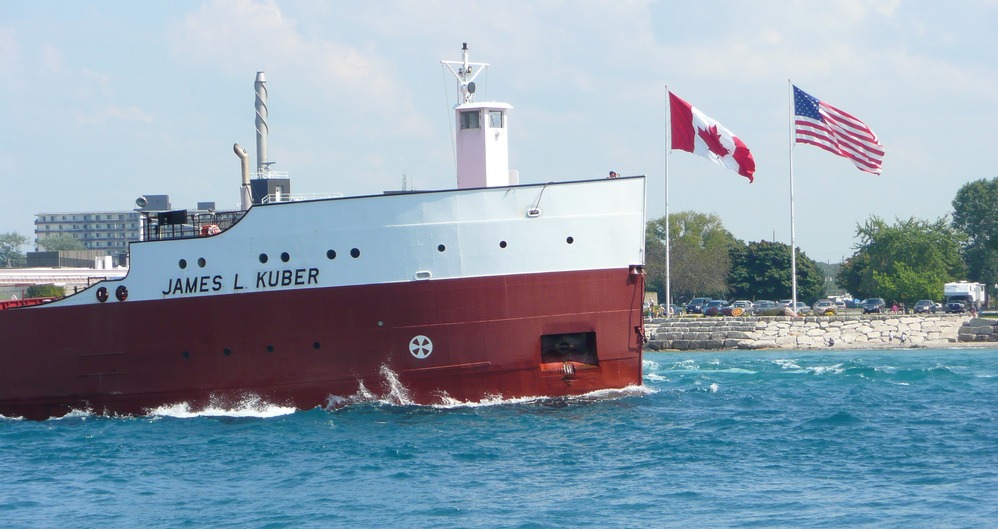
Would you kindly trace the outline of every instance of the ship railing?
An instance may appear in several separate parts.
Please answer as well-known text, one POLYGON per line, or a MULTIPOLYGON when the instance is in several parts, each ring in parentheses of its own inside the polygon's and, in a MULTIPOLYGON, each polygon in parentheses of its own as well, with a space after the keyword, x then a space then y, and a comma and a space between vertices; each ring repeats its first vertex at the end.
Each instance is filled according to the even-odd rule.
POLYGON ((146 214, 143 226, 143 241, 165 240, 191 238, 213 236, 225 231, 241 219, 246 211, 225 211, 219 212, 196 213, 170 217, 153 214, 146 214))
POLYGON ((259 179, 280 178, 289 178, 289 171, 260 171, 252 174, 255 178, 259 179))
POLYGON ((285 193, 276 194, 265 195, 261 200, 261 204, 267 204, 281 202, 291 202, 326 199, 333 198, 340 198, 344 196, 342 193, 293 193, 289 194, 285 193))

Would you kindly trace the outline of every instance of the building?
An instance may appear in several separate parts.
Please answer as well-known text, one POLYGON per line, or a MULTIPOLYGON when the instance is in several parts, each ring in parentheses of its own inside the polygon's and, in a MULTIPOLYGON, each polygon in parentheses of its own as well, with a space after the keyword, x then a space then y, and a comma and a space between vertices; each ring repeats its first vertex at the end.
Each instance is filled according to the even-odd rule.
POLYGON ((35 245, 37 249, 45 238, 61 234, 67 234, 79 240, 87 250, 105 250, 111 253, 122 253, 127 252, 129 241, 140 241, 141 235, 140 213, 136 211, 102 211, 98 212, 50 213, 37 213, 35 223, 35 245))

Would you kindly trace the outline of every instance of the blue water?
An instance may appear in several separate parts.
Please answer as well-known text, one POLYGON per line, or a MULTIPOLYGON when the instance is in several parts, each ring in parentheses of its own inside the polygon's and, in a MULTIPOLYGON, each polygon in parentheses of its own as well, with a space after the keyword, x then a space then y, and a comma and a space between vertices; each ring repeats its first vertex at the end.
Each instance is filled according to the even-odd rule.
POLYGON ((421 407, 373 399, 333 411, 296 412, 250 402, 245 409, 191 414, 179 406, 137 418, 104 418, 83 413, 43 423, 0 418, 0 527, 178 528, 389 527, 491 528, 670 527, 995 527, 998 518, 998 349, 942 350, 895 351, 647 353, 644 387, 565 400, 528 400, 447 407, 421 407))

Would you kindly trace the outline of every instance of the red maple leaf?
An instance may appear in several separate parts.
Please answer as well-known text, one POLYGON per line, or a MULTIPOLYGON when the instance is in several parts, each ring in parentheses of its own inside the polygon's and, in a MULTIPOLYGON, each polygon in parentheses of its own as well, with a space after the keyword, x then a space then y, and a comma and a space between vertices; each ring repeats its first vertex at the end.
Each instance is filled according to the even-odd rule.
POLYGON ((704 142, 709 150, 711 152, 720 157, 724 157, 730 153, 721 143, 719 134, 717 131, 717 125, 711 125, 706 131, 697 127, 698 135, 704 142))

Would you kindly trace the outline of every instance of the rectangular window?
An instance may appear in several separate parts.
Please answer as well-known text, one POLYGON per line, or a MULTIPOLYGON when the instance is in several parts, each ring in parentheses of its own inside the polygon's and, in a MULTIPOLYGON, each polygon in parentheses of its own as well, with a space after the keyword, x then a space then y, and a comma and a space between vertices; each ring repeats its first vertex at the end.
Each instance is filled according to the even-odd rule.
POLYGON ((460 113, 460 125, 461 129, 476 129, 480 128, 480 112, 476 110, 474 111, 466 111, 460 113))
POLYGON ((489 128, 503 128, 503 112, 499 110, 489 110, 489 128))

